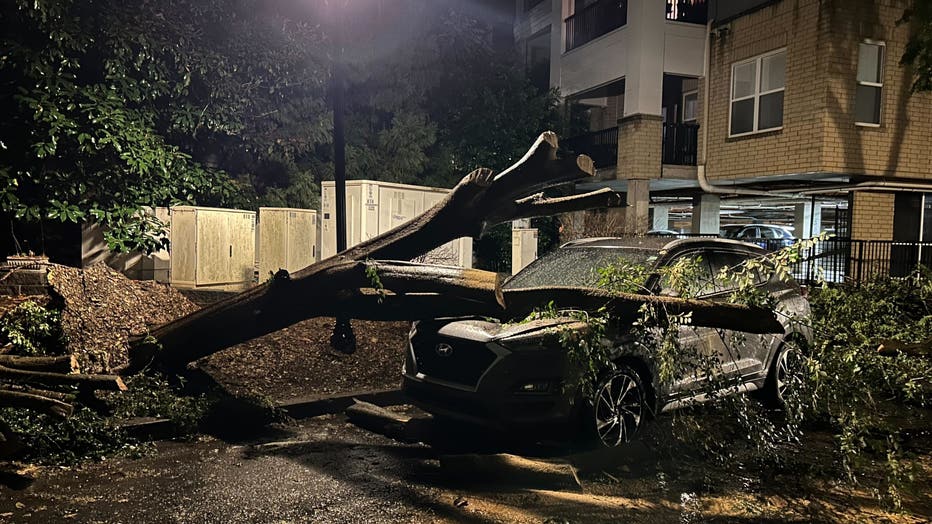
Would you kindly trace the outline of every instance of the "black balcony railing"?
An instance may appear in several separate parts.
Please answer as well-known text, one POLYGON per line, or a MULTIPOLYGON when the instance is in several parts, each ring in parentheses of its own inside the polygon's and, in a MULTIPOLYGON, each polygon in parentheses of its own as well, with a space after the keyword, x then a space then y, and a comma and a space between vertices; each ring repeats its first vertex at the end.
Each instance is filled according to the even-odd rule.
POLYGON ((585 154, 592 157, 595 167, 600 168, 616 165, 617 161, 618 143, 618 127, 614 127, 607 129, 588 133, 571 138, 563 141, 561 145, 566 149, 574 152, 578 154, 585 154))
POLYGON ((566 42, 565 51, 569 51, 585 44, 611 31, 626 25, 627 21, 627 0, 598 0, 576 12, 565 20, 566 30, 566 42))
POLYGON ((698 129, 700 125, 693 123, 664 123, 663 127, 662 144, 662 160, 663 164, 686 165, 696 165, 697 159, 698 129))
POLYGON ((707 20, 708 6, 708 0, 666 0, 666 18, 670 20, 689 23, 702 24, 706 24, 707 20))

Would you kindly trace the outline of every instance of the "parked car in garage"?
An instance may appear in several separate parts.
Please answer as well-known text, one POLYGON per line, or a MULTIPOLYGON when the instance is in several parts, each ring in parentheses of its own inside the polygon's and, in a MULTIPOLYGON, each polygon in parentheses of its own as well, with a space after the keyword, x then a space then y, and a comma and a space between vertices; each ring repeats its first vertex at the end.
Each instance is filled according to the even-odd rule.
POLYGON ((775 251, 794 244, 796 240, 790 230, 783 226, 766 224, 748 224, 746 225, 726 225, 721 228, 721 236, 728 238, 752 242, 769 251, 775 251))
MULTIPOLYGON (((658 365, 630 334, 632 325, 616 325, 609 328, 611 366, 603 369, 590 395, 585 395, 565 349, 553 336, 554 329, 583 329, 577 317, 566 311, 551 318, 512 324, 477 318, 422 321, 412 325, 403 372, 404 390, 420 407, 438 416, 478 423, 512 431, 517 429, 544 441, 576 434, 586 436, 603 446, 618 446, 631 439, 648 419, 662 412, 705 400, 702 384, 709 378, 698 371, 667 384, 658 379, 658 365)), ((766 252, 756 245, 718 238, 668 239, 650 237, 638 239, 603 238, 572 241, 529 265, 505 283, 505 289, 547 286, 593 286, 596 270, 621 260, 657 269, 691 256, 700 267, 700 298, 723 301, 733 289, 715 277, 722 266, 734 267, 766 252)), ((812 336, 801 324, 786 322, 784 334, 739 336, 740 348, 726 342, 732 339, 722 330, 691 326, 680 329, 680 342, 718 356, 720 373, 735 386, 727 392, 760 390, 773 402, 779 404, 786 393, 788 366, 812 336)), ((780 309, 792 316, 808 316, 809 306, 796 283, 770 279, 756 284, 776 298, 780 309)), ((671 294, 656 271, 643 282, 644 293, 671 294)))

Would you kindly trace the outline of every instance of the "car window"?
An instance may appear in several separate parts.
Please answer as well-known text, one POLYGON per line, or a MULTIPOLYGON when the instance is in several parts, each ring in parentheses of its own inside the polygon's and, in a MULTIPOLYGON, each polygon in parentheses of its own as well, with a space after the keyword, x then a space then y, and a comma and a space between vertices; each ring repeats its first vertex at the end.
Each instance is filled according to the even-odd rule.
MULTIPOLYGON (((734 285, 727 279, 720 279, 722 269, 727 268, 731 271, 735 270, 740 271, 742 265, 747 261, 748 255, 735 252, 719 252, 709 252, 707 255, 712 270, 714 290, 716 292, 724 292, 734 290, 734 285)), ((760 279, 756 278, 758 284, 760 279)))
POLYGON ((740 232, 737 236, 737 238, 759 238, 758 228, 754 227, 747 227, 740 232))
MULTIPOLYGON (((699 252, 693 251, 676 256, 672 258, 664 265, 668 267, 675 265, 682 260, 687 259, 696 264, 697 275, 693 286, 687 290, 690 295, 699 296, 714 292, 715 286, 713 279, 713 275, 705 252, 699 252)), ((669 273, 663 273, 660 282, 660 294, 670 296, 681 296, 683 290, 674 288, 675 282, 669 273)))
POLYGON ((768 228, 760 228, 761 234, 761 238, 782 238, 782 234, 780 236, 774 228, 766 227, 768 228))

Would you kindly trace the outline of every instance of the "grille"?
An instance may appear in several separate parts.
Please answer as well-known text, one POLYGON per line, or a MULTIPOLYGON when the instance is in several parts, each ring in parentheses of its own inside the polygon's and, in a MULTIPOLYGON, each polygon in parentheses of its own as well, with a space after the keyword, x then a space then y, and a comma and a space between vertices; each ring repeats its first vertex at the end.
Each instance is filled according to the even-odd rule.
POLYGON ((446 381, 471 387, 475 387, 483 374, 496 359, 496 354, 489 349, 483 344, 478 342, 427 335, 416 335, 412 340, 413 351, 418 372, 435 379, 446 381), (436 347, 441 343, 449 345, 453 350, 450 354, 443 356, 437 353, 436 347))

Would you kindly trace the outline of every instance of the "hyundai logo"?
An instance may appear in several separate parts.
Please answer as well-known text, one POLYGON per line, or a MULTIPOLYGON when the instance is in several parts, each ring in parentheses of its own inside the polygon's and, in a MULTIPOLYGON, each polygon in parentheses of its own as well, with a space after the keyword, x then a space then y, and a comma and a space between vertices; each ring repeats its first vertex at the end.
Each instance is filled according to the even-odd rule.
POLYGON ((444 343, 440 343, 435 347, 435 351, 438 356, 443 357, 450 357, 453 353, 453 348, 451 345, 444 343))

